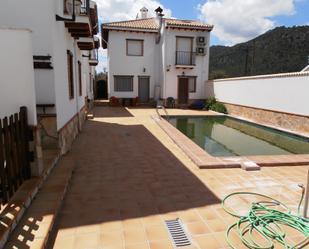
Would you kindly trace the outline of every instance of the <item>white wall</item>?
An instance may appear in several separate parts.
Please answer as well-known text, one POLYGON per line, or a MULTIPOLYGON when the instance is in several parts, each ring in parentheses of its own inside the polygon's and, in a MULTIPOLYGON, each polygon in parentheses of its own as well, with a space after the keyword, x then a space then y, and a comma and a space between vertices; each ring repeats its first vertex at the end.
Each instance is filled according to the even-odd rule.
MULTIPOLYGON (((85 87, 86 81, 83 80, 83 96, 79 96, 77 66, 77 60, 82 61, 82 51, 79 50, 74 40, 69 33, 63 22, 57 22, 55 18, 56 14, 63 15, 63 0, 29 0, 25 1, 15 0, 2 0, 0 11, 0 25, 12 28, 27 28, 32 30, 32 40, 33 50, 32 55, 50 55, 52 59, 53 70, 39 69, 35 69, 35 77, 36 95, 37 103, 44 104, 56 104, 56 110, 47 110, 57 114, 57 127, 59 131, 85 104, 84 100, 87 93, 85 87), (74 55, 74 99, 70 100, 68 90, 67 53, 69 49, 74 55)), ((78 17, 78 18, 89 22, 88 17, 78 17)), ((83 53, 88 54, 85 50, 83 53)))
POLYGON ((33 125, 37 125, 36 112, 35 90, 34 81, 34 75, 32 51, 31 31, 27 30, 7 29, 0 29, 0 74, 0 118, 18 112, 21 106, 26 106, 28 109, 28 116, 29 124, 33 125))
MULTIPOLYGON (((54 65, 53 56, 53 43, 51 25, 55 20, 54 3, 57 1, 41 0, 40 1, 34 0, 21 1, 19 0, 1 0, 0 17, 0 24, 2 27, 15 28, 22 28, 29 29, 33 32, 31 36, 32 40, 33 55, 50 55, 54 65)), ((55 104, 54 74, 53 70, 39 69, 35 69, 35 76, 36 100, 38 104, 55 104)), ((48 111, 56 112, 49 108, 48 111)))
MULTIPOLYGON (((86 81, 84 80, 82 74, 82 84, 83 92, 82 96, 79 96, 78 67, 78 61, 83 62, 82 54, 88 55, 88 51, 80 51, 77 45, 77 40, 74 40, 66 27, 65 28, 64 22, 57 22, 53 20, 51 24, 51 29, 53 33, 53 51, 54 57, 55 87, 56 102, 57 116, 57 130, 61 129, 72 117, 78 113, 85 104, 85 97, 87 94, 85 87, 86 81), (71 51, 73 55, 74 98, 72 99, 69 98, 68 73, 67 66, 67 50, 71 51)), ((54 12, 59 14, 63 13, 63 1, 55 1, 54 6, 54 12)), ((89 21, 87 17, 78 17, 86 22, 89 21)), ((86 66, 84 63, 81 65, 86 66)))
MULTIPOLYGON (((189 93, 189 99, 202 99, 206 97, 205 92, 205 83, 208 79, 209 49, 209 43, 210 33, 201 31, 167 30, 163 28, 161 40, 159 44, 155 43, 156 34, 148 33, 125 32, 109 31, 109 42, 108 46, 109 64, 109 95, 119 97, 134 97, 138 96, 138 77, 143 75, 150 76, 150 97, 154 97, 154 89, 155 85, 161 85, 161 94, 163 98, 171 97, 178 98, 178 76, 184 72, 188 76, 197 76, 196 87, 196 93, 189 93), (207 40, 206 51, 206 56, 196 56, 196 66, 192 69, 175 69, 176 42, 176 36, 189 36, 194 37, 201 36, 205 36, 207 40), (114 75, 134 75, 134 88, 133 92, 114 92, 114 75), (144 39, 144 56, 126 56, 126 39, 144 39), (146 72, 143 72, 143 68, 146 68, 146 72), (171 70, 167 72, 167 67, 171 70)), ((196 38, 193 43, 193 51, 195 51, 196 38)))
POLYGON ((304 72, 302 73, 293 73, 263 76, 248 77, 210 81, 207 84, 206 92, 208 96, 215 96, 219 101, 233 104, 265 109, 296 114, 309 116, 309 72, 304 72))
POLYGON ((172 97, 176 99, 178 98, 178 77, 184 72, 186 76, 197 76, 196 81, 196 93, 189 93, 189 99, 203 99, 206 97, 205 92, 205 83, 208 79, 209 57, 209 43, 210 33, 206 31, 203 32, 199 31, 180 30, 172 29, 165 29, 164 34, 164 61, 163 63, 165 76, 163 90, 163 98, 172 97), (206 56, 196 56, 196 66, 192 69, 178 69, 175 67, 176 55, 176 36, 183 36, 194 37, 193 42, 193 53, 196 49, 196 37, 201 36, 205 36, 207 41, 206 48, 206 56), (168 73, 165 69, 170 66, 170 70, 168 73))
POLYGON ((109 62, 109 71, 108 75, 109 87, 109 97, 113 96, 122 97, 138 97, 138 76, 150 76, 150 98, 152 98, 154 93, 155 78, 155 66, 156 58, 155 54, 159 52, 158 47, 155 43, 155 33, 145 33, 125 32, 109 31, 109 44, 108 48, 109 62), (133 92, 114 92, 114 75, 130 75, 134 76, 133 92), (126 56, 126 39, 140 39, 144 40, 144 56, 126 56), (147 69, 143 72, 143 68, 147 69))

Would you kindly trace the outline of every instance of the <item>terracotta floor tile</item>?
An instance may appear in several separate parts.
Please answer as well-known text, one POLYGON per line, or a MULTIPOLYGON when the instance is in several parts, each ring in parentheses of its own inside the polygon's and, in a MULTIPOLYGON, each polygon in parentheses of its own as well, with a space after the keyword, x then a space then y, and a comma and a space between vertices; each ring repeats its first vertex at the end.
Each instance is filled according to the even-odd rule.
POLYGON ((154 216, 149 216, 142 218, 142 223, 143 221, 144 226, 158 226, 163 224, 163 222, 160 216, 161 215, 152 215, 154 216))
POLYGON ((137 228, 131 228, 133 229, 124 230, 124 235, 125 245, 140 243, 142 243, 146 242, 147 239, 145 231, 144 232, 143 228, 135 229, 137 228))
MULTIPOLYGON (((59 221, 56 228, 58 231, 56 240, 75 235, 79 242, 76 248, 86 246, 88 241, 90 247, 102 246, 106 249, 114 247, 158 249, 167 249, 172 248, 171 240, 165 238, 164 227, 164 220, 180 218, 201 248, 209 249, 214 248, 226 247, 226 243, 216 244, 223 241, 223 235, 226 229, 234 220, 221 209, 221 199, 234 191, 250 191, 269 194, 289 204, 293 210, 297 207, 299 189, 297 185, 301 183, 305 184, 308 166, 263 167, 259 172, 247 172, 238 168, 232 169, 206 169, 200 170, 150 116, 155 114, 155 109, 145 108, 95 107, 95 118, 86 122, 82 132, 77 139, 68 155, 75 164, 74 174, 59 216, 59 221), (101 237, 90 238, 97 230, 99 225, 99 233, 106 234, 103 239, 106 245, 101 241, 101 237), (123 245, 119 241, 119 233, 123 232, 123 245)), ((252 201, 245 198, 238 198, 233 201, 230 208, 247 213, 252 201)), ((170 115, 202 115, 210 113, 189 110, 168 109, 170 115)), ((46 206, 41 210, 40 206, 36 206, 33 214, 42 216, 50 207, 46 206)), ((211 160, 210 156, 200 156, 212 164, 217 164, 221 159, 211 160)), ((255 157, 260 160, 278 160, 278 158, 266 157, 255 157)), ((65 169, 66 163, 60 162, 58 169, 65 169)), ((198 150, 196 154, 205 155, 204 151, 198 150)), ((244 247, 233 237, 238 247, 244 247)), ((180 135, 181 139, 187 139, 180 135)))
POLYGON ((74 236, 70 236, 60 237, 57 236, 57 238, 53 247, 55 249, 74 249, 74 241, 75 237, 74 236))
POLYGON ((189 231, 192 235, 198 235, 210 233, 211 231, 207 225, 203 222, 192 222, 194 223, 189 223, 186 225, 189 231))
POLYGON ((225 224, 223 220, 219 219, 214 219, 216 220, 210 220, 206 222, 206 223, 210 229, 214 232, 221 232, 226 230, 228 226, 225 224))
POLYGON ((110 248, 114 247, 121 248, 124 246, 124 236, 123 232, 118 232, 120 231, 115 232, 109 231, 111 232, 105 232, 100 234, 100 241, 102 244, 104 249, 105 248, 110 248))
POLYGON ((87 233, 99 233, 100 231, 100 225, 96 224, 89 224, 91 225, 86 225, 77 227, 76 230, 75 234, 77 235, 87 233))
POLYGON ((156 241, 150 242, 150 249, 173 249, 173 246, 170 240, 162 240, 160 241, 156 241))
POLYGON ((160 226, 150 226, 146 227, 146 231, 147 237, 149 241, 164 240, 165 240, 169 239, 169 235, 167 229, 167 228, 162 225, 160 226))
POLYGON ((217 240, 213 234, 207 234, 205 235, 195 236, 194 235, 193 240, 197 242, 201 249, 220 249, 222 246, 217 240))
POLYGON ((74 239, 74 249, 86 249, 84 248, 91 249, 97 249, 102 247, 100 239, 100 235, 98 233, 92 234, 94 233, 86 233, 88 234, 84 234, 76 235, 74 239))
POLYGON ((179 216, 182 222, 186 223, 195 222, 201 221, 201 218, 200 218, 195 210, 187 210, 185 211, 181 211, 179 212, 179 216))
POLYGON ((123 226, 122 221, 108 221, 110 222, 105 222, 101 223, 100 227, 100 231, 102 232, 115 231, 122 230, 123 228, 123 226))
POLYGON ((140 243, 127 245, 126 244, 125 249, 148 249, 150 248, 148 243, 144 242, 146 243, 140 243))

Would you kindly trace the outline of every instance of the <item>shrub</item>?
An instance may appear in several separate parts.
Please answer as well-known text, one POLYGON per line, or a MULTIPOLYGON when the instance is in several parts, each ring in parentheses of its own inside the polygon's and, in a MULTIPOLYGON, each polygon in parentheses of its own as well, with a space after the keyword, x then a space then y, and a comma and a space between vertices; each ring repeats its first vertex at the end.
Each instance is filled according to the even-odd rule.
POLYGON ((224 104, 217 102, 215 103, 212 105, 211 105, 209 109, 214 111, 222 113, 227 114, 227 110, 225 106, 224 105, 224 104))
POLYGON ((215 97, 211 97, 207 99, 206 100, 205 107, 208 111, 210 108, 210 107, 216 103, 217 103, 217 99, 216 101, 215 97))

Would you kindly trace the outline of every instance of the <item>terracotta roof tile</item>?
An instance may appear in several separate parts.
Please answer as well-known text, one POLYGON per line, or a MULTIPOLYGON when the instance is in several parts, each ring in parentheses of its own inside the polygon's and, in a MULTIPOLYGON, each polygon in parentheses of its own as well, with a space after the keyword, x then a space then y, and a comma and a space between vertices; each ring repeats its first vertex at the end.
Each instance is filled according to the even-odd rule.
POLYGON ((197 28, 213 30, 213 26, 199 21, 189 20, 171 19, 165 19, 166 21, 167 26, 177 27, 192 28, 197 28))
MULTIPOLYGON (((147 19, 142 19, 123 21, 117 22, 103 23, 102 28, 107 30, 110 29, 133 29, 144 30, 157 31, 159 27, 159 25, 155 18, 145 18, 147 19)), ((213 26, 211 25, 206 24, 202 22, 191 20, 182 20, 178 19, 164 18, 167 27, 191 28, 204 29, 208 30, 212 30, 213 26)))
POLYGON ((102 26, 103 29, 121 28, 130 29, 141 29, 146 30, 157 31, 159 27, 158 23, 156 22, 155 18, 148 18, 144 19, 141 19, 124 21, 116 22, 104 23, 102 26))

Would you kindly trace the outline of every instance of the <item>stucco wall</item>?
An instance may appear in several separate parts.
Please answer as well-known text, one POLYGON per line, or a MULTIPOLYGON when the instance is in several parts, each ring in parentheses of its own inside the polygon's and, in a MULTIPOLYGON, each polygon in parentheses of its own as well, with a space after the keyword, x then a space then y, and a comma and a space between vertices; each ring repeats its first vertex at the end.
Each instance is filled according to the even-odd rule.
POLYGON ((218 80, 208 82, 206 90, 207 96, 215 96, 219 101, 227 103, 263 109, 275 111, 295 114, 309 116, 309 106, 308 102, 309 98, 309 75, 308 71, 303 73, 281 74, 277 75, 249 77, 218 80))
POLYGON ((108 75, 109 83, 109 92, 110 96, 125 97, 138 97, 138 76, 150 76, 150 96, 152 99, 154 92, 155 78, 155 53, 159 52, 158 47, 155 43, 155 34, 147 33, 137 33, 123 32, 109 31, 109 45, 108 49, 109 61, 109 71, 108 75), (134 76, 133 92, 114 92, 114 75, 130 75, 134 76), (144 40, 144 56, 126 56, 126 39, 140 39, 144 40))
POLYGON ((31 31, 27 30, 5 29, 0 29, 0 66, 0 80, 1 84, 0 97, 0 118, 18 112, 21 106, 26 106, 28 109, 28 116, 29 124, 33 125, 37 125, 36 112, 35 90, 34 81, 34 75, 32 53, 31 31))
MULTIPOLYGON (((30 29, 32 33, 31 37, 32 41, 33 55, 48 55, 52 56, 52 62, 53 60, 53 38, 52 40, 53 33, 51 29, 51 23, 55 20, 54 9, 54 4, 58 1, 40 0, 42 1, 32 0, 23 1, 17 0, 1 0, 0 17, 0 26, 10 28, 21 28, 30 29)), ((35 69, 35 76, 36 100, 38 104, 55 104, 54 75, 53 70, 39 69, 35 69)), ((56 111, 48 109, 54 113, 56 111)))
POLYGON ((161 97, 165 98, 170 97, 178 98, 178 76, 184 72, 186 76, 197 76, 195 93, 189 93, 189 99, 202 99, 206 97, 205 90, 205 83, 208 79, 209 47, 209 32, 168 29, 162 27, 162 36, 159 44, 155 43, 156 34, 147 33, 125 32, 109 31, 108 57, 109 63, 109 96, 126 97, 134 97, 138 96, 138 76, 150 76, 150 97, 154 97, 154 90, 155 86, 161 86, 161 97), (195 51, 196 45, 196 37, 201 36, 205 36, 207 40, 206 51, 206 56, 196 56, 196 66, 192 69, 175 69, 176 43, 176 36, 187 36, 194 37, 193 42, 193 51, 195 51), (134 88, 133 92, 114 92, 114 75, 134 75, 134 88), (126 39, 144 39, 144 56, 126 56, 126 39), (145 67, 145 72, 142 71, 145 67))
POLYGON ((204 32, 178 30, 176 29, 168 29, 164 31, 164 72, 165 76, 164 79, 163 94, 163 98, 172 97, 176 99, 178 98, 178 76, 182 75, 184 71, 185 76, 197 76, 196 81, 196 92, 192 93, 189 93, 189 99, 202 99, 206 97, 205 90, 205 83, 208 79, 209 57, 209 43, 210 33, 206 31, 204 32), (178 69, 175 67, 176 47, 176 36, 182 36, 193 37, 193 51, 197 50, 196 49, 196 37, 201 36, 206 37, 207 43, 205 47, 206 49, 206 55, 202 56, 196 55, 196 66, 192 69, 178 69), (171 70, 167 72, 167 67, 171 70))
MULTIPOLYGON (((63 15, 63 0, 54 1, 48 0, 29 0, 25 1, 15 0, 4 0, 1 2, 0 15, 0 25, 12 28, 27 28, 32 30, 32 42, 33 50, 32 55, 51 55, 53 68, 52 70, 40 69, 35 69, 35 77, 36 95, 37 103, 44 104, 56 104, 56 110, 48 109, 51 113, 57 113, 57 130, 61 129, 84 105, 87 92, 85 88, 87 81, 83 79, 83 96, 79 96, 77 65, 78 60, 82 61, 82 53, 76 45, 76 43, 65 26, 64 22, 57 22, 55 18, 55 14, 63 15), (70 50, 74 56, 74 99, 69 100, 68 85, 67 60, 67 50, 70 50)), ((78 17, 83 18, 87 20, 87 17, 78 17)), ((82 52, 86 55, 86 51, 82 52)))

